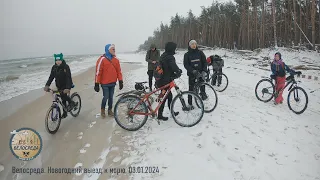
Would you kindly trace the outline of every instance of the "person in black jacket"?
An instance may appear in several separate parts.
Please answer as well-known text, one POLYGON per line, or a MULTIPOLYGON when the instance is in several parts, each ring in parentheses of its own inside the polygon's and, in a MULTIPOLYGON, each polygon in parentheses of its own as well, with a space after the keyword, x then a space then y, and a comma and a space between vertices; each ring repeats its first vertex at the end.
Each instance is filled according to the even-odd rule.
MULTIPOLYGON (((165 46, 165 51, 160 57, 160 62, 162 67, 163 73, 161 79, 156 82, 157 87, 161 87, 170 83, 172 80, 181 76, 182 70, 177 66, 176 61, 174 56, 177 45, 176 43, 172 42, 168 42, 165 46)), ((168 99, 168 107, 170 110, 170 106, 172 101, 173 96, 171 92, 170 92, 167 97, 163 102, 159 109, 158 114, 158 119, 164 120, 164 121, 168 120, 168 117, 164 117, 163 115, 164 105, 167 99, 168 99)), ((174 114, 176 117, 179 113, 180 112, 175 112, 174 114)))
MULTIPOLYGON (((188 48, 188 52, 185 53, 184 58, 184 66, 187 71, 187 74, 189 78, 189 91, 193 91, 197 74, 202 73, 206 73, 207 71, 207 64, 206 57, 203 51, 199 50, 197 46, 197 42, 194 40, 190 40, 188 44, 189 44, 188 48)), ((205 92, 204 87, 201 87, 201 91, 200 95, 203 100, 207 99, 207 96, 205 92)), ((189 105, 192 105, 192 97, 188 95, 188 101, 189 105)))
MULTIPOLYGON (((69 112, 76 105, 67 94, 70 93, 70 89, 72 88, 73 84, 71 76, 71 72, 69 66, 68 66, 63 58, 63 54, 62 53, 60 54, 56 54, 54 55, 55 59, 55 63, 52 67, 50 75, 46 84, 44 88, 44 91, 48 91, 53 79, 55 79, 55 82, 56 86, 60 92, 61 97, 63 105, 66 107, 69 112), (67 107, 66 105, 66 101, 68 101, 69 106, 67 107)), ((67 117, 67 113, 64 109, 63 112, 62 118, 63 118, 67 117)))

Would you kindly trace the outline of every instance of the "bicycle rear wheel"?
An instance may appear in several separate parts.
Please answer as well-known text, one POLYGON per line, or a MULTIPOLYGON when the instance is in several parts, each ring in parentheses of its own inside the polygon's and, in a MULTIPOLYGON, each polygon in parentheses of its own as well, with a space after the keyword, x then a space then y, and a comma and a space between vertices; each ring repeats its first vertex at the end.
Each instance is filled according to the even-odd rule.
POLYGON ((129 112, 135 107, 134 112, 144 113, 146 114, 148 113, 148 109, 144 101, 138 107, 137 105, 140 101, 141 99, 135 95, 132 95, 128 94, 130 95, 125 95, 118 99, 118 100, 115 105, 114 112, 114 116, 115 120, 120 127, 126 130, 131 131, 135 131, 141 128, 146 122, 149 116, 145 115, 140 115, 136 114, 132 115, 129 115, 129 112), (141 119, 139 120, 133 119, 136 117, 141 117, 141 119))
POLYGON ((297 114, 301 114, 307 109, 308 101, 308 96, 304 89, 300 87, 295 87, 291 89, 288 95, 288 99, 287 100, 289 109, 295 113, 297 114), (305 99, 305 101, 304 105, 302 104, 303 107, 302 108, 300 111, 292 108, 293 102, 295 102, 299 104, 302 103, 302 100, 305 99), (289 99, 292 98, 293 100, 289 99))
POLYGON ((275 91, 275 86, 270 79, 261 79, 257 84, 255 88, 255 94, 258 100, 264 102, 268 102, 274 97, 275 91), (268 97, 265 99, 263 99, 265 94, 268 95, 270 95, 270 97, 268 97), (262 97, 258 96, 261 94, 262 94, 262 97))
MULTIPOLYGON (((206 83, 201 83, 197 85, 196 85, 194 89, 195 92, 199 95, 203 102, 204 106, 204 111, 205 113, 209 113, 213 111, 216 107, 218 102, 218 97, 216 92, 214 88, 210 84, 206 83), (201 90, 202 88, 203 92, 201 90)), ((195 101, 197 105, 198 106, 199 106, 198 101, 195 101)))
POLYGON ((173 118, 175 122, 179 125, 183 127, 190 127, 194 126, 199 123, 202 119, 204 114, 204 107, 203 103, 201 99, 196 93, 189 91, 185 91, 174 97, 172 101, 170 110, 173 118), (197 102, 198 106, 194 106, 189 104, 187 106, 187 100, 188 96, 190 96, 197 102), (192 112, 195 116, 190 118, 188 114, 192 112), (175 116, 174 113, 179 111, 179 115, 175 116), (186 117, 184 113, 181 113, 186 111, 187 115, 186 117), (191 122, 188 121, 189 119, 194 120, 191 122), (184 122, 182 121, 187 121, 189 122, 184 122))
POLYGON ((71 98, 71 99, 75 104, 76 102, 76 106, 71 109, 70 113, 73 117, 77 117, 79 115, 81 108, 81 98, 79 94, 75 93, 73 93, 70 98, 71 98))
POLYGON ((215 90, 219 92, 223 92, 228 86, 228 78, 224 73, 220 74, 221 73, 214 75, 213 75, 211 79, 211 84, 214 88, 215 90))
POLYGON ((61 116, 60 107, 59 109, 58 105, 52 105, 47 112, 45 119, 45 129, 51 134, 55 134, 58 130, 60 126, 61 122, 61 116), (50 129, 49 124, 53 124, 54 125, 52 129, 51 127, 50 129))

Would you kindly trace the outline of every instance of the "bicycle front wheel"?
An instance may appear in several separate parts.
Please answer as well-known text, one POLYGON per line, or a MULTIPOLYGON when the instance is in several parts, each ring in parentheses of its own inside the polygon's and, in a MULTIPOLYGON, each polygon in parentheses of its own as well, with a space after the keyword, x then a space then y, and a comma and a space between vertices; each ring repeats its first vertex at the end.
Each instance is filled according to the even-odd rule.
MULTIPOLYGON (((205 113, 209 113, 213 111, 216 107, 218 102, 218 97, 216 92, 214 88, 210 84, 206 83, 201 83, 195 86, 195 92, 199 95, 203 102, 204 106, 204 111, 205 113)), ((195 101, 198 107, 198 101, 195 101)))
POLYGON ((194 126, 199 123, 202 119, 204 114, 204 107, 203 102, 199 96, 195 93, 190 91, 184 91, 174 97, 172 101, 170 110, 173 118, 175 122, 179 125, 183 127, 190 127, 194 126), (195 100, 198 105, 199 106, 195 106, 187 102, 188 97, 190 97, 195 100), (178 116, 173 115, 177 112, 179 112, 178 116), (194 115, 192 117, 188 116, 190 115, 194 115))
POLYGON ((148 109, 145 103, 145 102, 140 103, 140 105, 138 105, 141 99, 135 95, 132 95, 128 94, 130 95, 125 95, 118 99, 118 100, 115 105, 114 112, 114 116, 115 120, 120 127, 126 130, 131 131, 136 131, 142 127, 146 122, 149 116, 145 115, 140 115, 136 114, 130 115, 129 112, 134 109, 135 114, 136 113, 142 113, 146 114, 148 113, 148 109))
POLYGON ((255 88, 255 94, 258 100, 264 102, 268 102, 274 97, 275 91, 275 86, 270 79, 261 79, 257 84, 255 88))
POLYGON ((297 114, 301 114, 307 109, 308 101, 308 96, 304 89, 300 87, 295 87, 291 89, 288 95, 288 99, 287 100, 289 109, 295 113, 297 114), (299 106, 299 105, 301 106, 298 110, 294 108, 293 107, 294 103, 299 106))
POLYGON ((225 74, 221 73, 223 74, 218 73, 220 74, 213 75, 211 80, 211 84, 214 88, 216 91, 221 92, 225 91, 228 86, 228 78, 225 74))
POLYGON ((60 126, 61 122, 61 116, 60 107, 59 109, 58 105, 52 105, 47 112, 45 119, 45 129, 51 134, 55 134, 58 130, 60 126))

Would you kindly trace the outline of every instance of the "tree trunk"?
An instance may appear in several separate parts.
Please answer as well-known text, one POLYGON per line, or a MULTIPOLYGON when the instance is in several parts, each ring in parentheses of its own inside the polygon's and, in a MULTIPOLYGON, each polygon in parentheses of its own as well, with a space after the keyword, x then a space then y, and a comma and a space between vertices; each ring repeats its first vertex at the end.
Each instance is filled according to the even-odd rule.
POLYGON ((277 42, 276 27, 276 22, 275 7, 275 0, 272 0, 272 7, 273 21, 274 35, 274 45, 277 49, 278 45, 277 47, 277 42))
MULTIPOLYGON (((300 12, 300 20, 299 18, 300 22, 300 24, 299 22, 301 29, 302 27, 302 11, 301 6, 302 6, 301 3, 302 0, 299 1, 300 3, 299 2, 300 6, 299 5, 300 12)), ((300 34, 299 39, 300 37, 299 42, 301 46, 302 40, 302 34, 300 30, 299 32, 299 36, 300 34)))
POLYGON ((296 0, 293 0, 293 4, 294 14, 294 45, 297 45, 298 43, 298 39, 297 24, 296 26, 297 22, 297 17, 296 4, 296 0))
POLYGON ((311 5, 311 15, 312 31, 312 38, 313 50, 315 50, 315 43, 316 37, 315 35, 316 31, 315 33, 316 29, 315 21, 316 9, 316 1, 314 0, 312 0, 311 5))
POLYGON ((260 42, 259 44, 260 48, 264 48, 264 35, 265 27, 264 29, 265 17, 265 4, 264 0, 263 0, 262 7, 262 16, 261 20, 260 33, 260 42))

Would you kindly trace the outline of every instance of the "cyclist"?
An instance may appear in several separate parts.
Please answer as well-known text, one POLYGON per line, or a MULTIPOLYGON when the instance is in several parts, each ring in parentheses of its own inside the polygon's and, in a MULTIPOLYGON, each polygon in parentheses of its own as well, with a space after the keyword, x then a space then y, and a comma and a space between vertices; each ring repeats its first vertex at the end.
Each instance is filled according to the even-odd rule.
MULTIPOLYGON (((220 56, 216 55, 212 55, 208 57, 207 60, 208 65, 211 65, 213 69, 213 73, 218 73, 222 74, 222 69, 224 66, 224 61, 220 56)), ((219 77, 215 76, 212 81, 214 86, 215 84, 216 86, 216 83, 217 79, 218 79, 218 86, 217 84, 218 88, 221 84, 222 78, 222 76, 218 76, 219 77)))
POLYGON ((295 71, 289 68, 283 61, 280 52, 276 52, 278 53, 275 53, 274 60, 271 64, 271 68, 272 74, 269 76, 273 79, 275 79, 276 83, 276 91, 279 93, 275 100, 275 105, 279 104, 280 102, 281 104, 283 103, 283 99, 282 95, 283 91, 279 91, 285 87, 286 75, 286 71, 290 73, 290 74, 294 74, 295 72, 295 71))
MULTIPOLYGON (((157 87, 161 87, 170 83, 172 80, 181 76, 182 70, 177 66, 176 61, 174 56, 177 45, 176 43, 172 42, 167 42, 165 45, 165 52, 161 55, 160 60, 163 72, 161 79, 157 81, 156 82, 157 87)), ((170 110, 170 106, 172 101, 173 96, 171 92, 167 95, 167 99, 165 99, 164 100, 159 109, 158 114, 158 119, 165 121, 167 121, 169 117, 164 117, 163 114, 164 106, 166 101, 168 98, 168 107, 170 110)), ((160 96, 165 94, 166 91, 162 91, 164 92, 161 92, 160 96)), ((174 115, 176 116, 180 113, 178 112, 174 112, 174 115)))
MULTIPOLYGON (((189 51, 184 54, 184 66, 187 71, 187 75, 189 76, 189 91, 193 91, 195 83, 196 77, 199 74, 203 74, 205 78, 207 76, 207 64, 206 57, 203 51, 199 50, 197 46, 197 42, 194 40, 190 40, 188 44, 188 50, 189 51)), ((200 95, 203 100, 207 99, 208 97, 205 92, 205 89, 201 87, 200 90, 201 90, 200 95)), ((188 95, 188 101, 189 105, 192 105, 192 97, 188 95)), ((201 80, 204 81, 204 79, 201 80)))
POLYGON ((56 86, 60 92, 61 97, 63 105, 67 108, 66 112, 64 109, 63 111, 62 118, 66 118, 67 116, 67 112, 71 110, 74 106, 77 106, 77 103, 74 103, 69 96, 70 90, 73 86, 70 68, 69 67, 66 63, 63 57, 62 53, 58 54, 54 54, 55 62, 56 63, 52 66, 50 75, 46 84, 44 88, 44 91, 48 91, 53 79, 55 79, 55 82, 56 86), (67 100, 68 102, 68 107, 66 104, 67 100))

